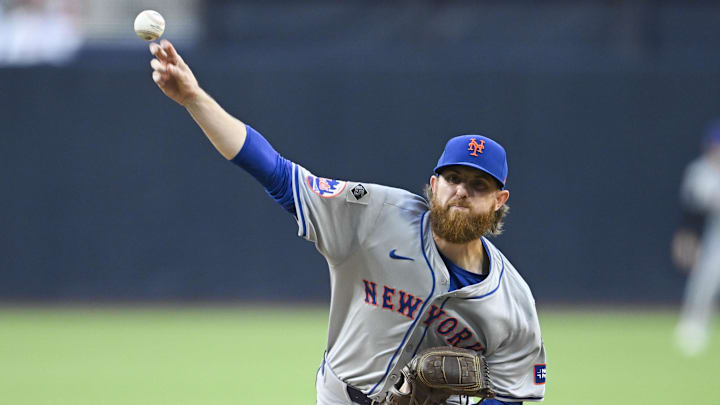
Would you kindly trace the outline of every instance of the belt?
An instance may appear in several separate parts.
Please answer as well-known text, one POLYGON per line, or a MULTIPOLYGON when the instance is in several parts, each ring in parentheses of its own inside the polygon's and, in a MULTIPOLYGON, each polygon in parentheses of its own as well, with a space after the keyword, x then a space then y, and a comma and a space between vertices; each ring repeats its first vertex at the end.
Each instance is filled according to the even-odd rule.
POLYGON ((346 390, 351 401, 356 404, 363 405, 373 405, 375 402, 366 395, 360 391, 348 385, 347 384, 346 390))

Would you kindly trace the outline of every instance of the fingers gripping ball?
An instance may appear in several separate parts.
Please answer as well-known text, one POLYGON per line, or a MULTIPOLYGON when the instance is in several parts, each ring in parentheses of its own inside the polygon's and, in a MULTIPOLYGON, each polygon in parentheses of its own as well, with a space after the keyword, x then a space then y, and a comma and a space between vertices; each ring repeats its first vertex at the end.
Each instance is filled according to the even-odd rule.
POLYGON ((165 28, 165 21, 161 14, 153 10, 145 10, 138 14, 134 22, 134 30, 139 37, 147 41, 157 40, 163 33, 165 28))
POLYGON ((495 396, 490 379, 488 366, 484 357, 471 350, 445 346, 426 349, 415 356, 402 371, 404 379, 391 389, 386 400, 387 405, 430 405, 445 404, 449 396, 460 395, 470 397, 491 398, 495 396))

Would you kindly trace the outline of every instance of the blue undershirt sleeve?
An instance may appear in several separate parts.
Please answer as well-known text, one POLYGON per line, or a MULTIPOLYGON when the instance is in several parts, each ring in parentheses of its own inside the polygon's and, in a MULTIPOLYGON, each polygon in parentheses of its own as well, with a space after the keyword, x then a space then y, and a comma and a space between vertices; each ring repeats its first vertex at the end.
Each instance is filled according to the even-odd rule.
POLYGON ((243 147, 232 160, 233 163, 243 168, 264 186, 268 194, 286 210, 294 215, 295 209, 292 188, 292 162, 282 157, 261 134, 246 124, 247 136, 243 147))
POLYGON ((522 402, 508 402, 500 401, 496 399, 487 399, 475 405, 522 405, 522 402))

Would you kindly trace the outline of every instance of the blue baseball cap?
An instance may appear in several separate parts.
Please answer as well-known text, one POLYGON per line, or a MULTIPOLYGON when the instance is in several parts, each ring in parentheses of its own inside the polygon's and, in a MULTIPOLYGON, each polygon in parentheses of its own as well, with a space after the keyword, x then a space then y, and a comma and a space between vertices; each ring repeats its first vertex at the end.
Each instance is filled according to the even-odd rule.
POLYGON ((440 170, 448 166, 457 165, 471 167, 487 173, 497 180, 500 184, 502 190, 505 186, 508 173, 508 168, 505 149, 500 144, 489 138, 481 135, 474 135, 463 135, 452 138, 448 141, 434 171, 438 175, 440 170))

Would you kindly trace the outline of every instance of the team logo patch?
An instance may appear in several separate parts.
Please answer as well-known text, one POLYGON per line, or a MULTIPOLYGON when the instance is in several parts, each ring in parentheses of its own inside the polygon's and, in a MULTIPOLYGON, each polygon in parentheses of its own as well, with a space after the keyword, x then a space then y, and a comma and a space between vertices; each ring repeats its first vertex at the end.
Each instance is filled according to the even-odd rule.
POLYGON ((534 374, 535 384, 537 385, 541 385, 546 383, 546 364, 539 364, 534 366, 534 374))
POLYGON ((480 143, 477 142, 475 138, 471 138, 471 139, 468 145, 468 151, 470 151, 470 155, 478 157, 478 153, 482 154, 485 147, 484 145, 485 141, 486 140, 480 140, 480 143))
POLYGON ((314 193, 324 198, 332 198, 341 194, 346 186, 346 182, 337 180, 317 177, 311 175, 307 175, 307 185, 314 193))

